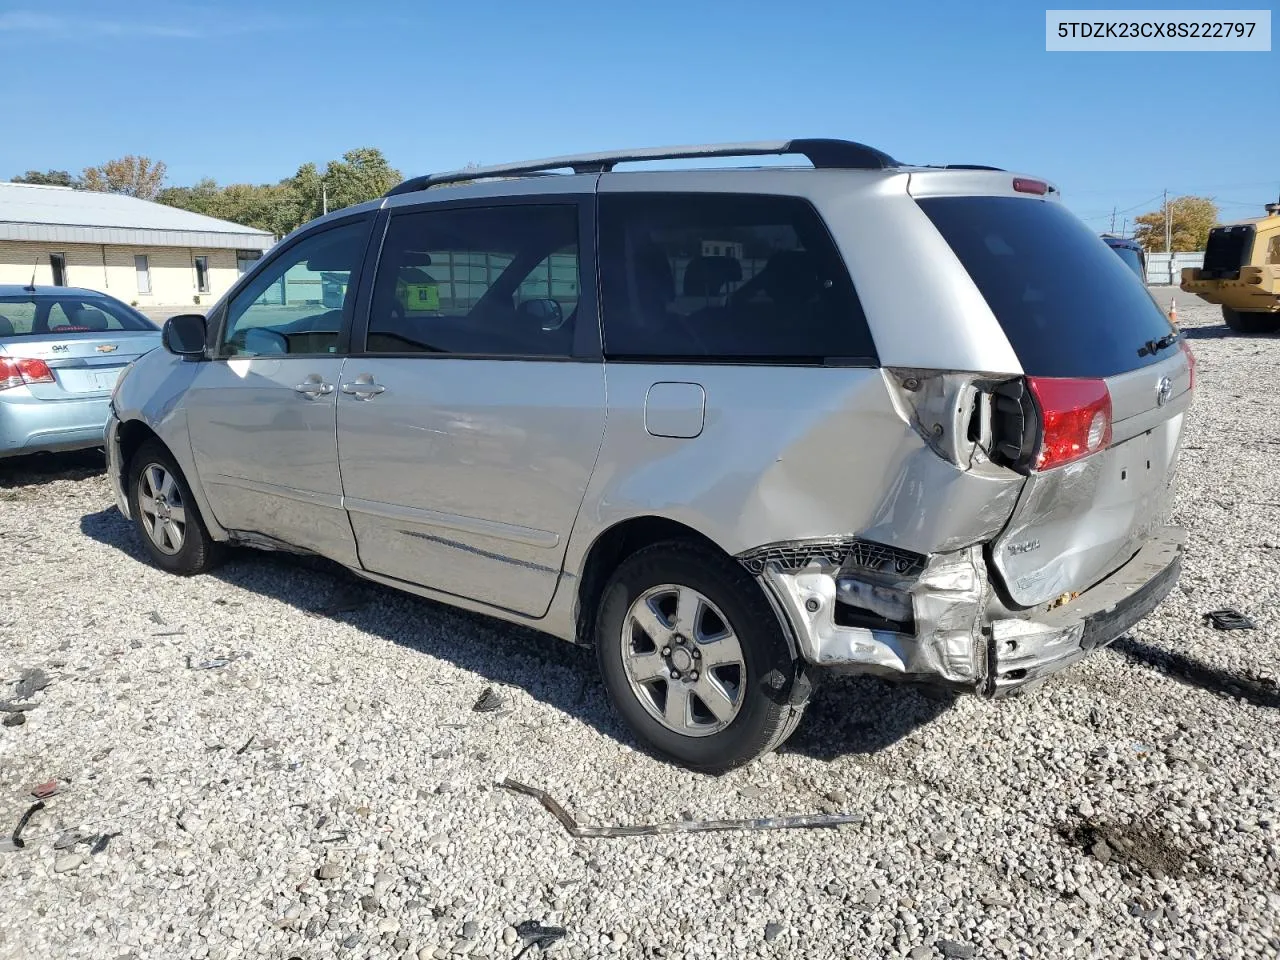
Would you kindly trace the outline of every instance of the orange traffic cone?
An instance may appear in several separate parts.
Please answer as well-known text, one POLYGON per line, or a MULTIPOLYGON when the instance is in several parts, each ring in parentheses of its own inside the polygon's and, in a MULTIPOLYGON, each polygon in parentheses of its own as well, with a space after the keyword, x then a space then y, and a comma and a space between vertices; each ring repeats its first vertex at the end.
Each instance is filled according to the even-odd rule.
POLYGON ((1171 302, 1168 315, 1170 321, 1176 328, 1177 324, 1177 316, 1176 299, 1171 298, 1171 302))

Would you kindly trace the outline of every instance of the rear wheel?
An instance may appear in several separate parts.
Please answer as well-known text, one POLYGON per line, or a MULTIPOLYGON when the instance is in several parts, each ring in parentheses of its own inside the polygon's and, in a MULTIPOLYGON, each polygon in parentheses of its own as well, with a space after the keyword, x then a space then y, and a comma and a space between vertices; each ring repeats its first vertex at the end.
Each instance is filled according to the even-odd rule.
POLYGON ((794 730, 809 694, 809 685, 801 664, 793 657, 776 616, 753 579, 731 560, 709 549, 682 542, 669 542, 648 547, 623 561, 602 593, 595 638, 598 659, 611 702, 639 739, 657 751, 696 769, 715 773, 736 767, 778 747, 794 730))
POLYGON ((1224 322, 1232 330, 1239 333, 1250 334, 1271 333, 1280 331, 1280 314, 1251 311, 1238 311, 1223 305, 1222 310, 1224 322))
POLYGON ((140 448, 130 462, 128 477, 129 506, 144 546, 154 563, 166 571, 181 575, 191 575, 207 572, 221 559, 222 547, 210 537, 185 479, 169 451, 157 441, 149 441, 140 448))

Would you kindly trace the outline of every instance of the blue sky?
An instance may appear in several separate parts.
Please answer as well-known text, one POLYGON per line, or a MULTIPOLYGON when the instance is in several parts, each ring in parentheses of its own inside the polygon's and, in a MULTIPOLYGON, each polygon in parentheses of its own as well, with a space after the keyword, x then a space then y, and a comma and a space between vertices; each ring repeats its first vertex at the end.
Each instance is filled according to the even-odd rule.
POLYGON ((32 168, 79 169, 129 152, 166 161, 170 183, 276 181, 309 160, 321 163, 355 146, 376 145, 406 174, 586 150, 638 145, 823 136, 864 140, 910 162, 984 162, 1043 175, 1057 182, 1071 208, 1100 229, 1154 206, 1161 191, 1215 195, 1225 217, 1253 216, 1280 193, 1280 128, 1269 122, 1280 70, 1279 53, 1045 53, 1045 6, 1026 3, 862 3, 815 0, 644 0, 638 3, 524 0, 311 2, 222 0, 198 6, 149 1, 0 2, 0 48, 6 121, 0 141, 0 178, 32 168), (1232 103, 1241 105, 1221 129, 1198 124, 1232 103))

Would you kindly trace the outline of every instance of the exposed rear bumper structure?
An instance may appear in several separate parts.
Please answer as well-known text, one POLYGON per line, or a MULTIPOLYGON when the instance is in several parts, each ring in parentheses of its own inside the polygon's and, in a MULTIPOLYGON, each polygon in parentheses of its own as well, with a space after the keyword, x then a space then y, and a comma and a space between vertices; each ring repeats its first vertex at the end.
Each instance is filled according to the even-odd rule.
POLYGON ((995 697, 1037 682, 1110 643, 1151 612, 1175 585, 1180 573, 1185 532, 1167 527, 1155 530, 1137 554, 1115 572, 1069 602, 1010 613, 994 599, 981 546, 925 558, 918 564, 884 546, 890 563, 873 569, 851 563, 869 546, 856 540, 814 542, 809 551, 801 544, 771 545, 738 558, 760 579, 776 609, 789 625, 800 655, 813 666, 851 669, 857 672, 935 682, 995 697), (849 601, 856 596, 875 598, 874 608, 850 609, 849 601), (910 611, 907 619, 891 620, 901 603, 910 611), (864 590, 855 595, 849 581, 863 581, 864 590))
POLYGON ((995 619, 990 626, 986 693, 998 695, 1040 680, 1074 663, 1096 649, 1106 646, 1152 612, 1177 583, 1181 570, 1185 532, 1167 526, 1158 530, 1129 562, 1071 602, 1046 612, 1037 612, 1026 618, 995 619))

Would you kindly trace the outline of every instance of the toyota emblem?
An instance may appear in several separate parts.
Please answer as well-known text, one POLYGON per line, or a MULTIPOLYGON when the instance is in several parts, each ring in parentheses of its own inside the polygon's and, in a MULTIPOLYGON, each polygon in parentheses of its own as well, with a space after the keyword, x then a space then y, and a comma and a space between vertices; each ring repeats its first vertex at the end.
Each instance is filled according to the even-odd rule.
POLYGON ((1172 380, 1167 376, 1162 376, 1156 384, 1156 400, 1157 406, 1163 406, 1172 398, 1172 380))

